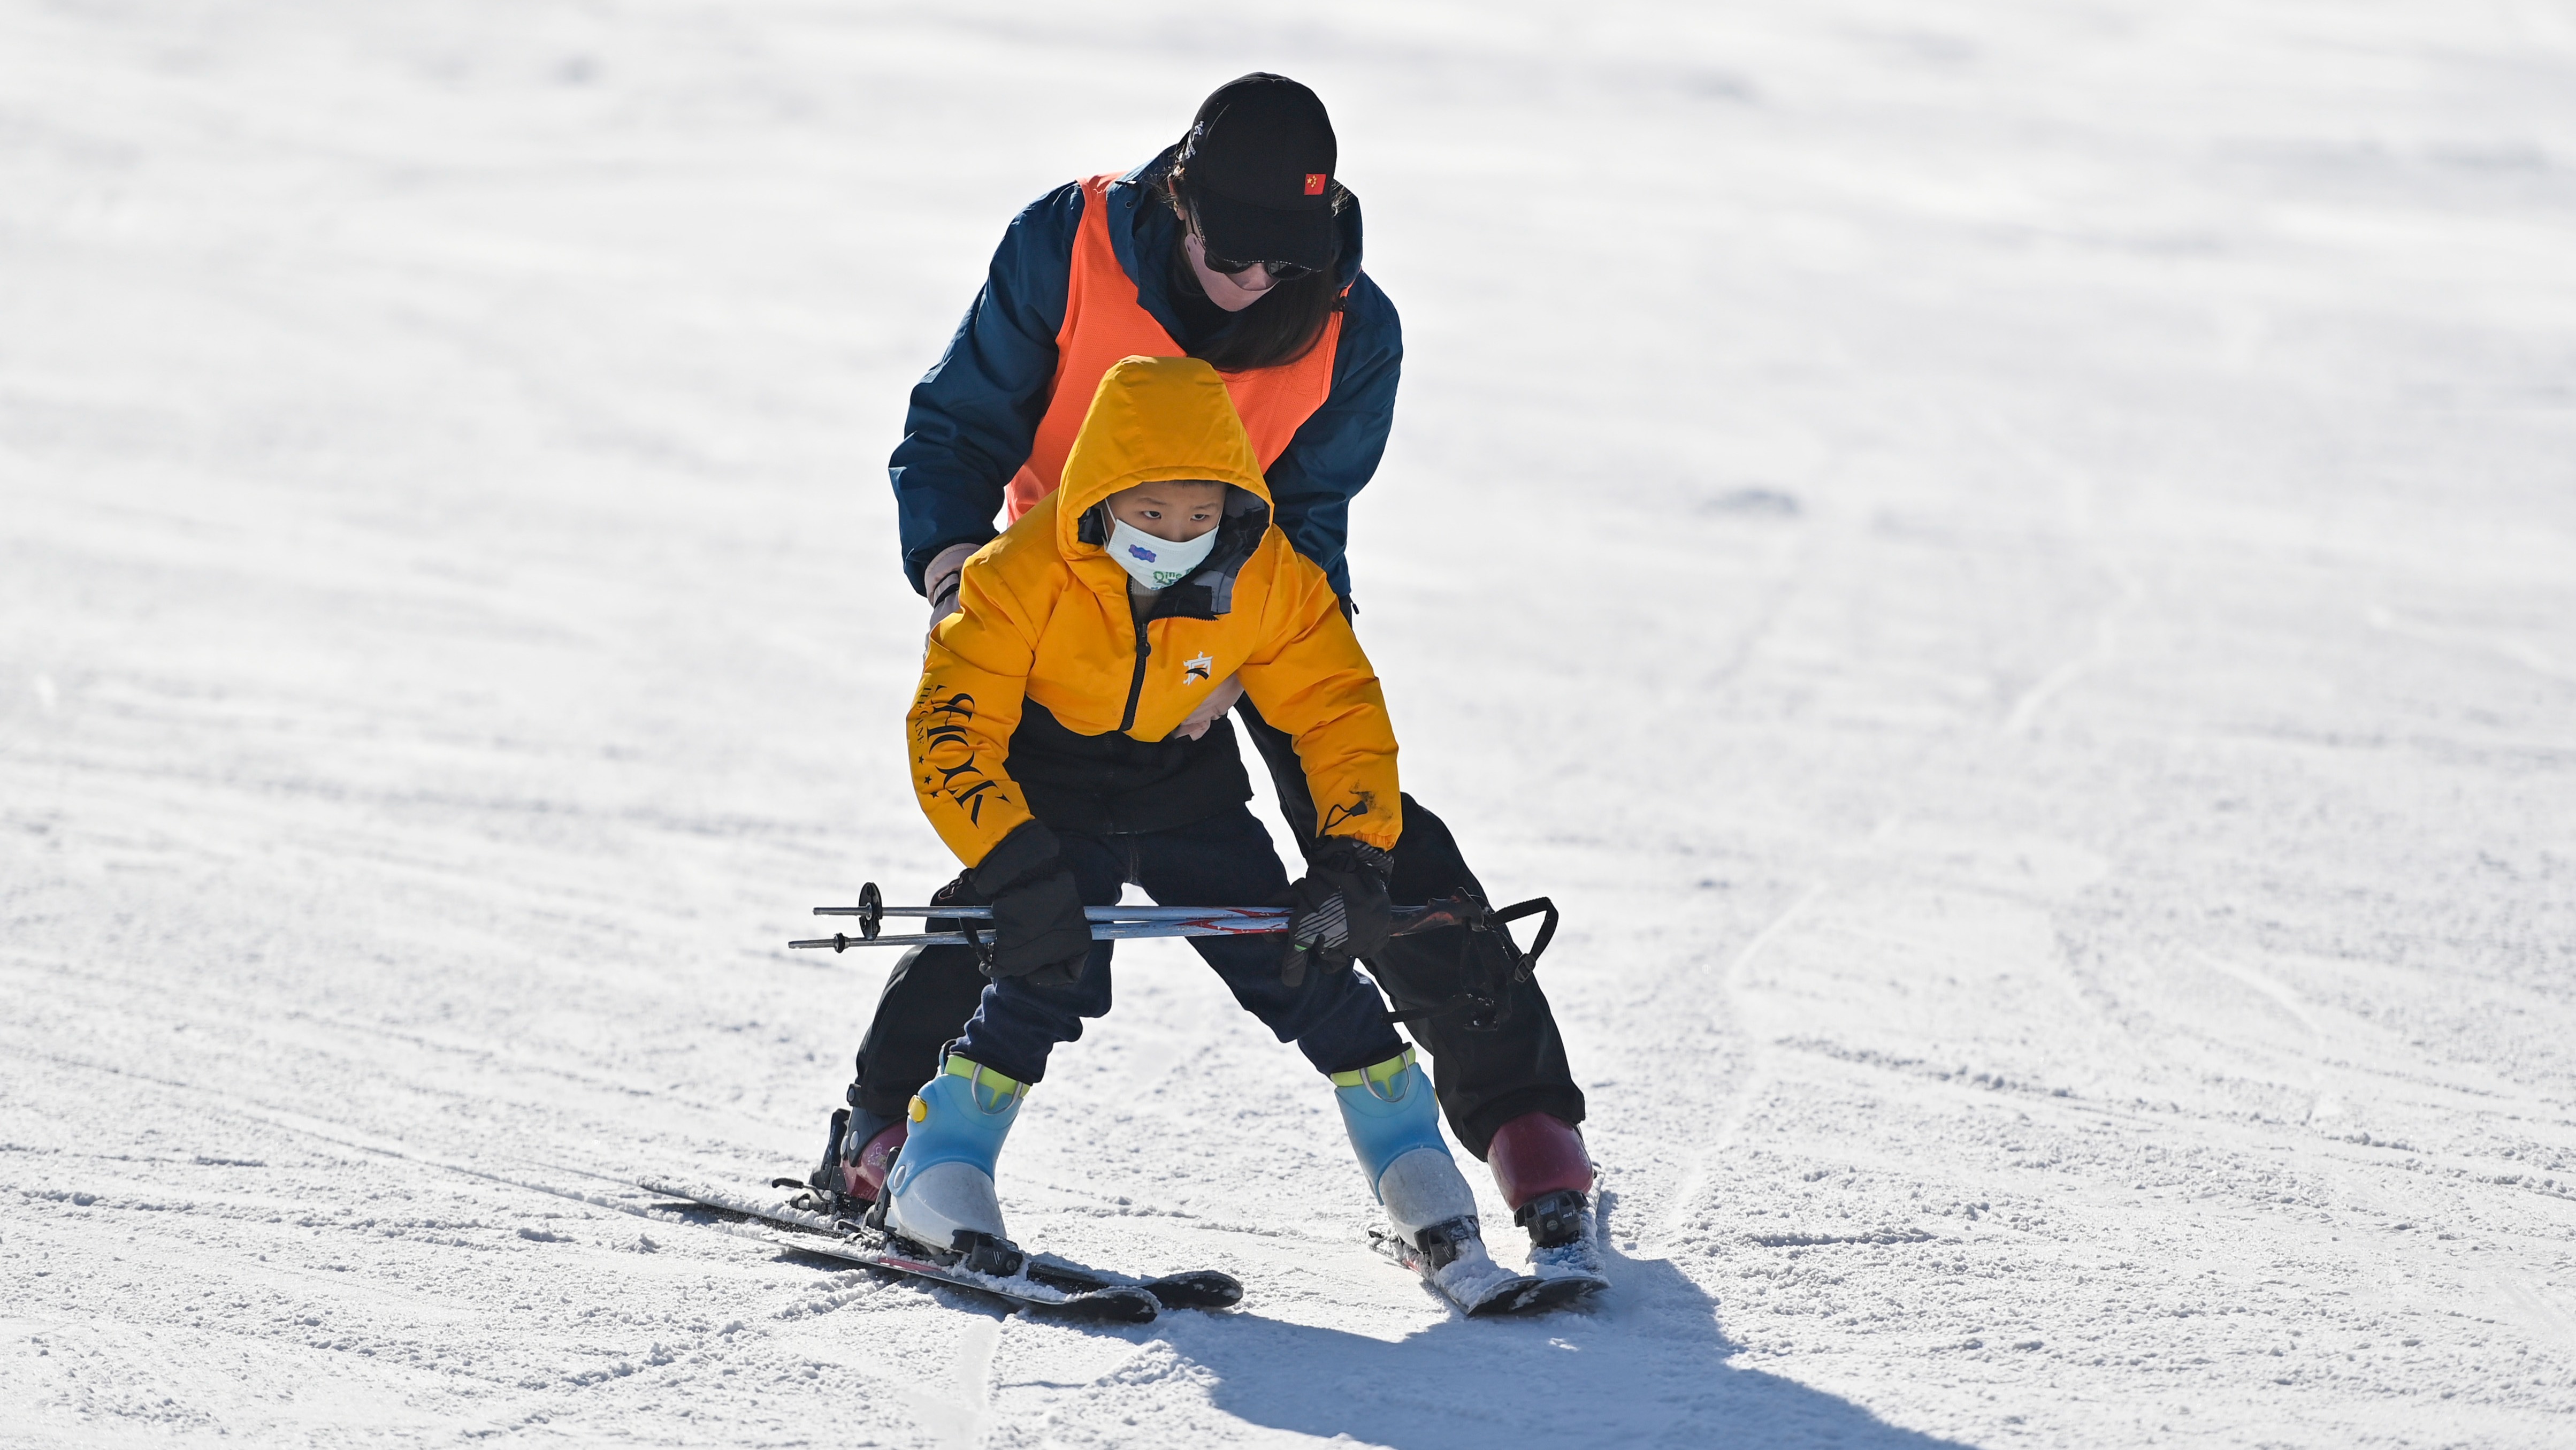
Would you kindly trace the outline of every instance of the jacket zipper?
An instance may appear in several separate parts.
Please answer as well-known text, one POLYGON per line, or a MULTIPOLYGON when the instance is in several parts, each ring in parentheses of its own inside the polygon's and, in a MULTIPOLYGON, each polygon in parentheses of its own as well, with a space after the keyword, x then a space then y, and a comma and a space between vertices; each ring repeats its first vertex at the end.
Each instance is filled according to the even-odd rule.
POLYGON ((1131 616, 1133 620, 1136 650, 1134 669, 1124 715, 1119 727, 1121 732, 1129 731, 1134 725, 1140 702, 1150 651, 1146 617, 1136 614, 1131 600, 1131 616))

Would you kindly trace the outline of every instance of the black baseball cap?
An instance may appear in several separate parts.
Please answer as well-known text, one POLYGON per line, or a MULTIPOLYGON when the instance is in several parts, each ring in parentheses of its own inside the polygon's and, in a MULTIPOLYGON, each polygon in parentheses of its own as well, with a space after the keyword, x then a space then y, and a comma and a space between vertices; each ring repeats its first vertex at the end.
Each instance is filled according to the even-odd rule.
POLYGON ((1334 225, 1331 191, 1338 146, 1325 107, 1310 89, 1281 75, 1255 72, 1226 83, 1204 101, 1183 144, 1184 190, 1208 252, 1227 259, 1277 261, 1321 271, 1334 261, 1334 225))

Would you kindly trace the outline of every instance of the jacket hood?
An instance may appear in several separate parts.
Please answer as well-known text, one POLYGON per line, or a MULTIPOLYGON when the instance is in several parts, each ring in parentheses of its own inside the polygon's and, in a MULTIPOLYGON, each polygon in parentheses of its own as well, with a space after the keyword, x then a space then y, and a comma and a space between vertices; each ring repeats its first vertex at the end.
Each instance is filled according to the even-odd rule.
POLYGON ((1271 501, 1256 456, 1221 376, 1208 364, 1195 358, 1134 356, 1119 361, 1103 375, 1083 425, 1067 455, 1057 499, 1057 545, 1069 563, 1095 557, 1115 569, 1084 522, 1095 507, 1115 492, 1144 483, 1188 479, 1212 480, 1229 485, 1228 521, 1258 510, 1265 525, 1271 501))

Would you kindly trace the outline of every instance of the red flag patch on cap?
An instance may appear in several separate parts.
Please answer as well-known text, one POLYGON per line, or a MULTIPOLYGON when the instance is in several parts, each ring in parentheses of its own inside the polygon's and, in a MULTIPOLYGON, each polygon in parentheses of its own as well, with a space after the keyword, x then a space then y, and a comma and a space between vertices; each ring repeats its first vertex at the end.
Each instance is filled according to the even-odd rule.
POLYGON ((1328 178, 1327 173, 1309 173, 1304 175, 1304 195, 1317 196, 1324 194, 1328 178))

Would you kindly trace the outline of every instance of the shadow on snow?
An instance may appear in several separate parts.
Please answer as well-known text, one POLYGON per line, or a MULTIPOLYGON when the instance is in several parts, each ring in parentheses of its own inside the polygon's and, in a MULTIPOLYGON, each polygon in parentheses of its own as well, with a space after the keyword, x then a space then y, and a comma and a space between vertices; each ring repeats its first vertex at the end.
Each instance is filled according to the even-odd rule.
POLYGON ((1151 1329, 1208 1378, 1213 1405, 1250 1423, 1326 1438, 1339 1434, 1404 1450, 1489 1450, 1496 1445, 1830 1445, 1885 1450, 1930 1450, 1959 1443, 1892 1426, 1858 1405, 1776 1375, 1726 1365, 1739 1348, 1720 1330, 1715 1301, 1668 1262, 1627 1258, 1609 1253, 1611 1289, 1595 1310, 1526 1320, 1472 1321, 1454 1317, 1394 1344, 1337 1330, 1277 1323, 1250 1313, 1214 1319, 1174 1315, 1151 1329))

